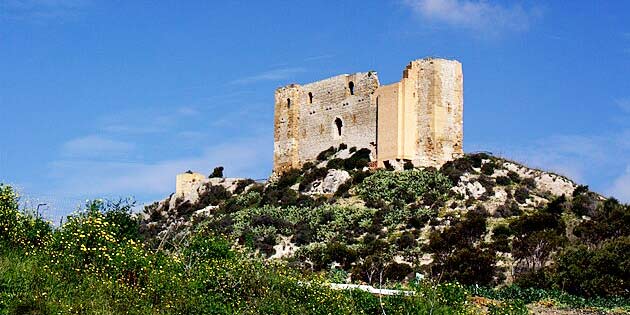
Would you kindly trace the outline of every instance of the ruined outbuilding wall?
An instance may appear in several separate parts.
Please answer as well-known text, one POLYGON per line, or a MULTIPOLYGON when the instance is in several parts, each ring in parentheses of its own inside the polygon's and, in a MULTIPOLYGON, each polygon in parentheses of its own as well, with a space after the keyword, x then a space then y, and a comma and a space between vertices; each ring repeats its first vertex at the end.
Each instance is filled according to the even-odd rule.
POLYGON ((206 179, 206 177, 199 173, 188 172, 184 173, 176 175, 176 188, 175 195, 178 197, 183 197, 192 191, 194 186, 206 179))

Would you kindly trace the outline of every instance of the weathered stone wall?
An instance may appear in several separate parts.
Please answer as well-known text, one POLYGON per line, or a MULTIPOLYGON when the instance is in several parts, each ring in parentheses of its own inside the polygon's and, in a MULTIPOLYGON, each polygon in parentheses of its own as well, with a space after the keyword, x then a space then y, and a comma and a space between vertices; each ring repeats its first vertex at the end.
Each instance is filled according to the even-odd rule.
POLYGON ((376 144, 376 105, 371 101, 371 96, 379 85, 376 73, 371 72, 348 75, 341 75, 301 86, 295 84, 276 90, 275 99, 274 152, 274 172, 281 172, 291 167, 296 168, 301 166, 306 161, 314 160, 320 152, 332 146, 337 146, 342 143, 346 144, 350 147, 368 148, 375 152, 376 144))
POLYGON ((344 143, 350 147, 369 148, 381 167, 389 160, 410 160, 417 166, 439 166, 463 153, 463 79, 461 63, 453 60, 426 58, 411 62, 404 71, 400 82, 380 87, 376 73, 372 72, 341 75, 301 86, 294 84, 277 89, 275 95, 274 139, 274 173, 279 173, 290 168, 298 168, 305 162, 315 160, 320 151, 344 143))
POLYGON ((299 167, 300 163, 298 153, 298 145, 297 138, 298 134, 299 112, 300 102, 302 98, 302 89, 300 85, 292 84, 291 85, 277 89, 275 95, 274 132, 274 172, 281 171, 295 167, 299 167))
POLYGON ((461 63, 453 60, 427 58, 411 62, 405 71, 404 83, 418 95, 413 104, 417 113, 415 117, 416 133, 417 133, 415 147, 417 154, 413 159, 414 165, 425 166, 433 166, 437 167, 463 154, 463 77, 461 63))
POLYGON ((388 85, 379 87, 374 95, 374 101, 377 106, 377 155, 379 161, 391 160, 399 157, 399 132, 398 128, 399 110, 399 83, 395 83, 388 85))
POLYGON ((178 174, 176 177, 176 189, 175 193, 176 197, 183 197, 192 191, 194 186, 203 181, 207 178, 205 176, 199 173, 192 173, 188 172, 186 173, 178 174))

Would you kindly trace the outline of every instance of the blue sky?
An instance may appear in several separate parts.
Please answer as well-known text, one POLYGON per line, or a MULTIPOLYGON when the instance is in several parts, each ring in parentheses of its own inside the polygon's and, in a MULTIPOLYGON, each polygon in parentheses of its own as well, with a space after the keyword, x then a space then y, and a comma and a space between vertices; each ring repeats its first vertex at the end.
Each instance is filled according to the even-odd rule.
POLYGON ((343 73, 376 70, 382 83, 396 82, 411 59, 433 56, 459 59, 464 66, 464 147, 466 151, 486 150, 540 168, 565 174, 603 194, 630 202, 630 1, 501 1, 445 0, 265 2, 46 0, 0 0, 0 181, 16 185, 29 202, 47 202, 50 217, 70 212, 86 198, 133 196, 141 203, 163 198, 174 190, 174 174, 191 169, 209 174, 215 165, 225 165, 227 176, 268 177, 272 161, 273 89, 292 82, 304 83, 343 73))

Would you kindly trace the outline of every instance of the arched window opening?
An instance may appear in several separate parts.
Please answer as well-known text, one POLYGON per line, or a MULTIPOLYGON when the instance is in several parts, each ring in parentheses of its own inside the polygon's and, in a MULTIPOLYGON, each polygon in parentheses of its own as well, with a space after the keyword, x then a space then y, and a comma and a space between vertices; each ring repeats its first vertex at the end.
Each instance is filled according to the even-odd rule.
POLYGON ((353 95, 354 95, 354 84, 351 80, 348 85, 348 86, 350 90, 350 94, 353 95))
POLYGON ((312 104, 313 102, 313 96, 312 92, 310 92, 308 93, 309 99, 309 103, 312 104))
POLYGON ((287 100, 287 106, 290 110, 291 105, 291 101, 289 97, 287 100))
POLYGON ((342 131, 343 123, 341 119, 340 118, 336 118, 335 121, 334 121, 337 128, 338 134, 340 136, 342 135, 342 131))

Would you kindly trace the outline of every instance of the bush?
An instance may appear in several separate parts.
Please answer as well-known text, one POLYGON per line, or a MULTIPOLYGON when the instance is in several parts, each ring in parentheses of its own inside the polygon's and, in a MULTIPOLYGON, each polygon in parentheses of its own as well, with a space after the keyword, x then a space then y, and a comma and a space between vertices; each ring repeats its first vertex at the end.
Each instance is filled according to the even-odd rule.
POLYGON ((521 184, 530 189, 536 189, 537 185, 535 179, 530 177, 531 178, 525 178, 521 180, 521 184))
POLYGON ((309 188, 311 184, 317 180, 321 180, 321 179, 325 178, 328 172, 328 168, 314 168, 309 171, 305 173, 301 182, 300 181, 299 189, 300 191, 304 191, 309 188))
POLYGON ((344 167, 344 160, 339 158, 333 158, 328 161, 326 165, 326 168, 331 169, 343 169, 344 167))
POLYGON ((590 192, 582 193, 576 195, 574 190, 574 195, 571 202, 571 209, 576 215, 583 216, 587 216, 592 217, 596 215, 597 208, 600 203, 598 196, 594 193, 590 192))
POLYGON ((383 202, 391 205, 394 201, 406 203, 410 203, 420 199, 431 197, 436 200, 445 200, 449 191, 452 186, 449 180, 444 176, 437 172, 426 171, 419 169, 397 172, 393 172, 380 170, 365 179, 356 189, 361 198, 369 203, 374 203, 383 202))
POLYGON ((495 168, 496 166, 494 162, 492 161, 488 161, 490 162, 487 162, 481 166, 481 173, 485 175, 490 176, 494 174, 495 168))
POLYGON ((230 243, 222 239, 200 235, 194 235, 183 251, 184 256, 191 265, 193 266, 198 263, 206 262, 210 260, 221 260, 233 258, 235 255, 231 248, 230 243))
POLYGON ((415 168, 415 167, 411 161, 407 160, 405 160, 403 167, 404 170, 410 170, 414 168, 415 168))
POLYGON ((585 220, 581 222, 574 228, 573 232, 582 242, 593 245, 597 245, 603 241, 612 238, 630 235, 630 205, 622 205, 613 197, 598 205, 597 209, 590 220, 585 220))
POLYGON ((98 200, 87 203, 85 210, 69 217, 67 221, 59 230, 54 233, 47 251, 55 263, 44 267, 73 278, 77 274, 93 274, 110 277, 132 286, 140 285, 146 281, 148 263, 145 251, 137 238, 131 238, 126 228, 113 221, 108 221, 108 214, 114 212, 118 222, 134 222, 130 214, 117 208, 110 209, 105 202, 98 200))
POLYGON ((241 179, 243 180, 238 180, 236 186, 234 190, 234 194, 240 194, 244 192, 247 187, 256 183, 253 179, 241 179))
POLYGON ((332 145, 331 147, 319 153, 317 157, 316 156, 317 161, 324 161, 326 160, 337 152, 337 151, 332 145))
POLYGON ((52 231, 51 225, 37 216, 20 211, 18 205, 18 197, 12 187, 0 184, 0 250, 3 246, 9 248, 26 248, 33 249, 40 246, 46 242, 52 231))
POLYGON ((221 178, 225 175, 223 175, 224 168, 223 166, 219 166, 214 168, 212 173, 210 174, 209 178, 221 178))
POLYGON ((275 184, 278 188, 287 188, 292 186, 296 183, 297 183, 300 178, 301 174, 301 170, 299 169, 289 169, 280 175, 280 176, 275 184))
POLYGON ((433 272, 436 277, 440 277, 445 281, 456 281, 463 284, 471 285, 475 284, 480 285, 489 285, 498 282, 495 278, 498 274, 496 266, 496 260, 495 253, 490 250, 485 250, 474 247, 465 247, 455 249, 453 253, 445 257, 439 262, 432 265, 433 272))
POLYGON ((370 154, 370 149, 362 148, 352 154, 349 158, 344 161, 344 168, 347 170, 362 169, 368 166, 371 159, 370 154))
POLYGON ((506 218, 514 216, 518 216, 522 214, 522 212, 517 202, 516 202, 512 200, 506 200, 506 201, 503 205, 499 205, 496 210, 494 216, 497 217, 506 218))
POLYGON ((458 222, 447 228, 443 232, 435 231, 429 236, 429 242, 427 249, 434 254, 434 260, 430 265, 433 275, 447 281, 457 281, 461 283, 486 285, 498 282, 500 270, 496 267, 496 259, 494 251, 488 248, 482 248, 481 244, 478 244, 486 230, 486 213, 484 209, 477 209, 466 213, 464 220, 458 222))
POLYGON ((521 181, 520 175, 517 173, 513 171, 508 171, 507 175, 510 179, 512 182, 516 183, 520 183, 521 181))
POLYGON ((507 176, 497 176, 495 180, 497 184, 503 186, 507 186, 511 184, 512 182, 512 180, 507 176))
MULTIPOLYGON (((231 193, 222 185, 213 185, 209 183, 205 185, 205 190, 201 193, 197 202, 190 210, 196 210, 204 208, 210 205, 215 206, 231 197, 231 193)), ((187 210, 187 213, 180 212, 180 214, 189 214, 187 210)))
POLYGON ((517 202, 521 204, 524 204, 529 196, 529 191, 526 187, 522 186, 521 186, 517 188, 514 193, 514 197, 517 202))
POLYGON ((600 248, 589 249, 585 244, 566 248, 557 258, 554 278, 557 285, 570 293, 589 297, 598 296, 617 296, 630 297, 630 284, 628 280, 630 276, 630 237, 626 236, 605 241, 600 248))

